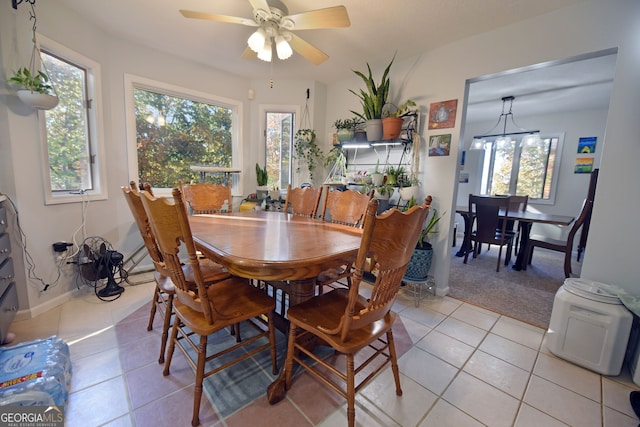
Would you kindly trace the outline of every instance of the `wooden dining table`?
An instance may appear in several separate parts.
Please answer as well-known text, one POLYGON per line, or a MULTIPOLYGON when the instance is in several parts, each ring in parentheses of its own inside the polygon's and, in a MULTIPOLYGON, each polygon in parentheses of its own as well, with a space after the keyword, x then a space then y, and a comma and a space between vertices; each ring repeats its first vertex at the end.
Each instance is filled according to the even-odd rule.
MULTIPOLYGON (((560 215, 526 211, 508 212, 507 219, 512 220, 517 220, 519 224, 520 236, 520 248, 512 268, 518 271, 522 270, 524 266, 524 256, 528 242, 532 225, 535 223, 568 226, 575 220, 575 216, 560 215)), ((457 257, 463 257, 467 251, 471 251, 471 238, 470 234, 473 221, 473 214, 470 214, 468 206, 458 206, 455 211, 462 216, 464 221, 464 238, 461 246, 459 250, 456 254, 457 257)))
POLYGON ((260 211, 252 211, 229 214, 195 215, 188 218, 196 246, 205 256, 225 266, 231 274, 250 279, 269 281, 288 281, 289 305, 295 305, 314 296, 316 276, 323 271, 355 261, 360 244, 362 233, 361 229, 280 212, 260 211))

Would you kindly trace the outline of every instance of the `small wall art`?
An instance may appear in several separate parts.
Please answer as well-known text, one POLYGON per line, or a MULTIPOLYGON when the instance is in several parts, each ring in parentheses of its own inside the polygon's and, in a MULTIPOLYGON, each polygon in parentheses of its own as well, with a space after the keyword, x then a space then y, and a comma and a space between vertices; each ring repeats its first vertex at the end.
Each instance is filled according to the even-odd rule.
POLYGON ((451 134, 445 134, 443 135, 436 135, 430 136, 429 145, 428 156, 447 156, 450 154, 451 138, 451 134))
POLYGON ((595 150, 597 139, 597 137, 580 137, 579 140, 577 154, 595 154, 595 150))
POLYGON ((593 169, 593 165, 594 159, 592 158, 576 158, 575 168, 574 173, 591 173, 593 169))
POLYGON ((455 122, 457 107, 457 99, 445 101, 430 104, 429 115, 429 129, 439 129, 452 128, 455 126, 455 122))

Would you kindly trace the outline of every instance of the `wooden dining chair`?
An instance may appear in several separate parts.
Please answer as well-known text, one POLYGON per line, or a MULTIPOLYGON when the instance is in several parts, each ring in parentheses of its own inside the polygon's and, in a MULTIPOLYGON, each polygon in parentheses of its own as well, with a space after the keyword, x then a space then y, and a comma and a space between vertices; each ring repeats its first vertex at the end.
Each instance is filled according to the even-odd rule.
MULTIPOLYGON (((142 203, 141 196, 135 181, 131 181, 129 187, 121 187, 144 243, 155 268, 154 279, 156 284, 152 299, 149 319, 147 330, 152 331, 155 317, 158 310, 163 320, 163 328, 161 338, 160 355, 157 363, 164 363, 165 350, 173 311, 173 303, 175 288, 158 246, 142 203)), ((207 259, 200 259, 199 262, 204 282, 209 285, 230 277, 230 275, 224 267, 207 259)), ((190 265, 182 265, 185 279, 192 289, 196 289, 193 272, 190 265)), ((142 186, 149 194, 153 194, 150 184, 146 183, 142 186)))
POLYGON ((295 215, 315 218, 324 187, 316 187, 294 188, 289 184, 285 201, 284 211, 295 215))
MULTIPOLYGON (((528 195, 514 195, 505 197, 509 197, 509 212, 525 212, 528 204, 528 195)), ((517 255, 519 248, 520 235, 519 230, 519 225, 516 224, 516 220, 507 220, 507 226, 505 232, 507 235, 511 235, 513 243, 513 252, 517 255)), ((502 221, 500 220, 496 229, 497 232, 501 232, 502 226, 502 221)))
POLYGON ((231 188, 230 182, 226 185, 206 183, 187 184, 183 186, 180 180, 179 186, 190 213, 195 214, 206 214, 219 213, 223 212, 225 205, 230 213, 232 201, 231 188))
POLYGON ((290 307, 287 314, 290 322, 288 348, 285 370, 285 390, 291 389, 294 360, 313 376, 345 398, 347 402, 348 426, 355 426, 355 394, 387 364, 391 363, 397 395, 402 395, 397 358, 392 329, 397 314, 391 310, 420 232, 429 210, 426 205, 414 206, 405 213, 394 208, 376 217, 378 201, 374 199, 369 202, 361 243, 354 266, 352 285, 349 289, 340 288, 312 298, 305 302, 290 307), (324 361, 307 348, 307 343, 314 338, 346 356, 346 366, 343 370, 324 361), (377 275, 370 297, 366 298, 359 293, 367 258, 375 258, 377 263, 377 275), (356 357, 357 352, 368 347, 374 348, 374 355, 363 358, 356 357), (356 385, 356 376, 366 369, 365 377, 356 385), (379 357, 384 358, 380 364, 369 365, 379 357))
POLYGON ((578 217, 573 223, 569 232, 568 232, 566 240, 553 239, 545 236, 531 236, 528 240, 522 269, 526 270, 527 264, 532 264, 533 248, 538 247, 564 253, 564 270, 565 278, 569 278, 572 274, 571 259, 575 238, 578 231, 585 223, 586 219, 590 217, 593 205, 593 200, 585 199, 578 217))
MULTIPOLYGON (((362 193, 352 190, 332 190, 327 186, 320 213, 320 218, 324 221, 346 225, 354 227, 362 227, 365 214, 367 210, 369 201, 373 198, 373 189, 368 193, 362 193)), ((319 293, 323 293, 324 287, 340 281, 346 279, 348 287, 351 285, 352 263, 321 272, 316 279, 319 293)))
POLYGON ((175 315, 163 373, 166 376, 170 374, 170 367, 175 347, 179 348, 196 374, 192 422, 193 427, 199 425, 199 411, 203 388, 203 379, 269 348, 270 349, 273 374, 277 374, 275 336, 273 322, 274 300, 249 284, 247 280, 237 277, 232 277, 207 287, 204 281, 181 192, 176 187, 173 191, 173 202, 165 198, 156 198, 146 192, 142 192, 142 202, 165 263, 175 287, 174 311, 175 315), (223 329, 245 321, 256 330, 256 334, 213 354, 207 355, 207 345, 209 336, 223 329), (186 279, 179 256, 181 245, 184 245, 194 276, 197 292, 192 289, 186 279), (205 366, 210 360, 221 358, 219 366, 205 366), (244 346, 244 351, 234 354, 235 358, 231 360, 229 354, 244 346), (269 341, 262 344, 255 342, 265 337, 269 341), (205 372, 206 367, 211 369, 205 372))
MULTIPOLYGON (((509 264, 511 256, 513 236, 506 234, 507 220, 510 204, 509 197, 501 197, 479 196, 469 194, 469 211, 473 218, 471 226, 473 227, 473 221, 476 225, 476 229, 471 232, 470 238, 473 243, 473 258, 477 258, 480 248, 483 243, 487 243, 491 245, 498 245, 499 249, 496 272, 499 272, 503 246, 507 245, 507 252, 505 256, 505 265, 509 264), (499 232, 497 229, 500 219, 503 221, 499 232)), ((466 251, 463 263, 466 264, 468 259, 469 251, 466 251)))

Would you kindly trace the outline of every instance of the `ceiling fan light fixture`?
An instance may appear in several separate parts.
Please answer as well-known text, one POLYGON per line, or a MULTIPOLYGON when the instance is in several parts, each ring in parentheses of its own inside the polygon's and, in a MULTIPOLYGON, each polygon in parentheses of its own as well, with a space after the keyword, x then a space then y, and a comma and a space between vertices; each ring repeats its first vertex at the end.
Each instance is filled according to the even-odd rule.
POLYGON ((247 42, 250 49, 259 54, 263 48, 265 44, 266 38, 266 34, 265 30, 260 26, 249 38, 247 42))
POLYGON ((278 35, 275 39, 276 49, 277 55, 280 60, 284 60, 290 58, 293 52, 291 47, 288 42, 283 35, 278 35))
POLYGON ((258 52, 257 57, 262 60, 267 62, 271 62, 272 56, 272 49, 271 40, 267 39, 264 44, 261 50, 258 52))

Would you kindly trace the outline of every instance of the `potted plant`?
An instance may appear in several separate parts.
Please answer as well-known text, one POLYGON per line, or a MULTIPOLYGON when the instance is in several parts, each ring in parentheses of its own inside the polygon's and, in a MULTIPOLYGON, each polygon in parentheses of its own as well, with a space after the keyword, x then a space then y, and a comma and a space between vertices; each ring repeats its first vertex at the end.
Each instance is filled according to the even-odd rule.
POLYGON ((322 153, 316 142, 316 135, 314 130, 310 129, 299 129, 295 135, 294 147, 295 155, 298 160, 298 165, 295 172, 301 172, 301 163, 306 163, 310 179, 313 180, 313 175, 318 163, 323 158, 322 153))
POLYGON ((258 199, 264 199, 267 197, 268 189, 268 178, 266 166, 263 168, 260 167, 258 163, 255 164, 257 181, 256 195, 258 199))
POLYGON ((402 126, 404 122, 404 116, 410 112, 416 105, 414 101, 410 99, 406 101, 393 111, 389 109, 386 111, 386 115, 382 118, 383 136, 385 140, 398 138, 400 135, 402 130, 402 126))
POLYGON ((9 80, 11 82, 21 86, 23 89, 17 91, 18 98, 26 104, 35 108, 48 110, 53 108, 59 103, 59 98, 55 95, 50 93, 54 91, 49 78, 43 71, 30 71, 28 68, 24 67, 19 69, 9 80))
POLYGON ((352 110, 354 114, 366 122, 367 139, 370 141, 380 140, 382 137, 382 126, 381 122, 382 116, 382 110, 387 101, 390 82, 388 76, 389 71, 395 57, 395 54, 391 61, 386 68, 380 82, 377 86, 372 75, 370 66, 367 62, 368 75, 356 70, 352 71, 361 78, 365 84, 367 90, 361 89, 359 93, 350 89, 350 91, 360 99, 363 110, 362 114, 352 110))
POLYGON ((340 143, 353 140, 354 136, 355 130, 359 122, 358 117, 347 119, 337 119, 334 123, 334 127, 337 132, 337 136, 340 143))
POLYGON ((372 184, 377 187, 382 185, 384 181, 384 174, 382 174, 379 170, 379 159, 376 164, 375 168, 372 174, 371 173, 372 184))
MULTIPOLYGON (((426 226, 422 229, 404 277, 408 280, 417 281, 426 280, 432 263, 433 249, 428 237, 431 234, 439 232, 436 227, 443 215, 438 215, 437 209, 432 209, 426 221, 426 226)), ((430 203, 431 195, 426 198, 428 204, 430 203)), ((415 199, 412 199, 414 206, 415 204, 415 199)), ((410 202, 408 206, 413 204, 410 202)))
POLYGON ((387 173, 387 179, 386 183, 392 186, 397 186, 398 184, 398 178, 405 173, 405 170, 403 166, 394 167, 392 166, 388 168, 387 173))
POLYGON ((419 188, 419 180, 413 176, 409 177, 403 174, 398 178, 397 183, 400 188, 399 189, 400 198, 403 200, 408 201, 416 198, 419 188))

